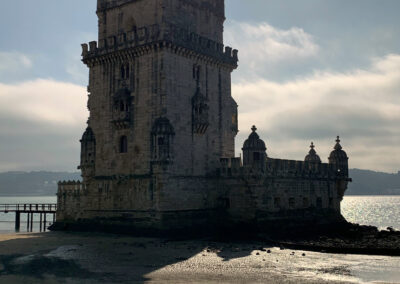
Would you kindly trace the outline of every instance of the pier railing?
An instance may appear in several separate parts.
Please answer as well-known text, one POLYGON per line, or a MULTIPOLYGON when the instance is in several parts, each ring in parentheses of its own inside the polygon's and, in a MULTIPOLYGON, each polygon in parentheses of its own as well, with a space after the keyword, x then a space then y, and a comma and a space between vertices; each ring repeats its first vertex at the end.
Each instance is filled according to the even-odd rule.
POLYGON ((0 212, 6 213, 10 212, 31 213, 53 213, 57 211, 57 204, 0 204, 0 212))
POLYGON ((39 223, 40 231, 46 231, 46 227, 47 217, 48 214, 52 215, 53 223, 55 222, 56 218, 57 204, 30 204, 0 204, 0 213, 15 213, 15 230, 18 231, 20 230, 21 217, 20 219, 21 214, 27 214, 27 231, 32 231, 34 215, 39 213, 40 219, 39 223))

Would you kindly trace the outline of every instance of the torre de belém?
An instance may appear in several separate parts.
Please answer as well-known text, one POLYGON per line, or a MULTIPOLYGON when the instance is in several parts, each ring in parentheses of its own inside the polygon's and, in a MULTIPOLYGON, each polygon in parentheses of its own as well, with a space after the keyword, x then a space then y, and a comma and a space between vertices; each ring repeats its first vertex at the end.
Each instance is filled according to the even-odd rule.
POLYGON ((243 146, 243 158, 235 158, 235 137, 238 132, 238 106, 231 94, 231 72, 237 68, 238 51, 223 45, 223 27, 225 19, 224 0, 98 0, 97 7, 99 33, 98 40, 82 45, 83 62, 89 67, 88 106, 90 113, 87 128, 82 137, 80 168, 83 182, 59 182, 56 229, 118 229, 122 231, 152 233, 183 232, 206 232, 216 229, 245 227, 261 231, 274 224, 291 223, 328 223, 342 220, 340 205, 348 183, 348 157, 341 147, 339 137, 327 163, 322 163, 313 146, 304 161, 284 160, 268 158, 266 146, 254 126, 243 146))

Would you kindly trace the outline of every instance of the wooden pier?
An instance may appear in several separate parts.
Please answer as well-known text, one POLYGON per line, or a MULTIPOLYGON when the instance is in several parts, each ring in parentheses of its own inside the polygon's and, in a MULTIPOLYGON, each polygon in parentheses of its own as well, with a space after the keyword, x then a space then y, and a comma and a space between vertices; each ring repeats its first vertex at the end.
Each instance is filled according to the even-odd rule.
POLYGON ((38 214, 40 215, 39 223, 40 231, 46 231, 47 215, 50 215, 54 224, 56 218, 57 204, 0 204, 0 213, 15 213, 15 230, 20 232, 21 218, 21 214, 27 214, 27 231, 30 232, 33 230, 34 216, 38 214))

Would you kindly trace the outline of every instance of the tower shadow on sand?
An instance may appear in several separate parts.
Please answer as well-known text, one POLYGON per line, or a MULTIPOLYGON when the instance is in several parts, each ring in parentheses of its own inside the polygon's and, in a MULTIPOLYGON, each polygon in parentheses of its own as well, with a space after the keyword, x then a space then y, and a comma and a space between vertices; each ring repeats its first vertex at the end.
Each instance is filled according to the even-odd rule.
POLYGON ((172 284, 177 277, 182 280, 193 281, 192 276, 210 272, 203 272, 202 259, 206 259, 212 267, 212 262, 225 261, 245 257, 261 247, 255 243, 235 241, 231 242, 221 242, 204 239, 198 240, 171 240, 156 238, 139 238, 109 234, 87 233, 68 233, 52 232, 50 233, 32 234, 20 239, 7 240, 0 243, 0 281, 16 281, 20 279, 32 283, 39 283, 72 281, 72 283, 93 283, 97 282, 114 283, 126 282, 131 283, 144 283, 150 280, 170 279, 172 284))

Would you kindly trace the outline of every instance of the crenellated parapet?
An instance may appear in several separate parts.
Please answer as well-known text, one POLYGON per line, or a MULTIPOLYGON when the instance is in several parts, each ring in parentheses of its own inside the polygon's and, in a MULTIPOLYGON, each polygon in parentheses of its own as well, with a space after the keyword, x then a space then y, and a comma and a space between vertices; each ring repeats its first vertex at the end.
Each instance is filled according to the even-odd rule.
POLYGON ((267 158, 267 176, 287 178, 293 177, 298 178, 303 178, 336 179, 337 175, 333 166, 327 163, 316 163, 304 161, 277 159, 267 158))
MULTIPOLYGON (((334 165, 326 163, 314 163, 305 161, 289 160, 267 158, 266 163, 266 169, 265 173, 257 172, 257 174, 264 178, 300 178, 326 179, 331 180, 341 178, 349 181, 348 177, 344 177, 337 172, 334 165)), ((239 177, 245 178, 247 175, 256 173, 252 168, 242 166, 240 158, 222 158, 220 161, 220 170, 219 172, 222 177, 239 177)))
POLYGON ((62 194, 71 195, 75 195, 80 194, 84 191, 86 190, 86 185, 83 183, 79 181, 62 181, 58 183, 58 195, 64 195, 62 194))
POLYGON ((220 161, 220 168, 219 172, 221 176, 226 177, 233 177, 242 176, 244 172, 244 168, 242 164, 241 158, 221 158, 220 161))
POLYGON ((184 28, 173 25, 172 24, 162 28, 157 24, 149 26, 136 28, 126 33, 122 33, 117 36, 111 36, 98 42, 93 41, 88 44, 82 44, 82 53, 83 61, 88 64, 93 61, 101 60, 101 58, 112 54, 116 56, 125 52, 133 52, 133 56, 145 53, 154 49, 168 49, 181 54, 194 55, 198 53, 211 59, 229 65, 233 68, 237 68, 238 58, 238 51, 215 41, 201 36, 184 28))

